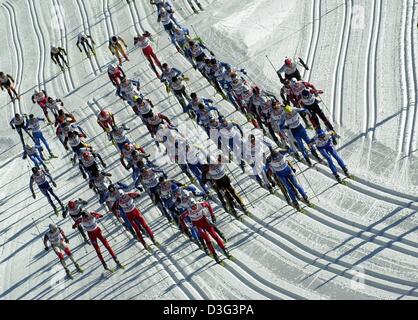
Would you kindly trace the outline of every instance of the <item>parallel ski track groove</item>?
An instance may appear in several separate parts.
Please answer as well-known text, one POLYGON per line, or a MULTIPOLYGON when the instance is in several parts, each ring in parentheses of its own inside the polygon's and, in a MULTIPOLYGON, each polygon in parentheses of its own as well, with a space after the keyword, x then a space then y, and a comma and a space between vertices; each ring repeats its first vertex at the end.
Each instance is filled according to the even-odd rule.
MULTIPOLYGON (((86 21, 89 33, 89 35, 93 36, 92 35, 92 31, 89 17, 88 12, 85 5, 85 2, 81 0, 81 4, 81 6, 84 12, 86 17, 86 21)), ((100 64, 96 55, 94 55, 94 60, 95 60, 100 73, 102 73, 103 72, 100 64)), ((80 1, 80 0, 76 0, 79 1, 80 1)))
POLYGON ((341 127, 342 123, 343 88, 344 76, 345 66, 351 30, 351 22, 352 0, 346 0, 344 7, 344 17, 343 28, 340 37, 339 48, 334 72, 333 81, 333 89, 331 101, 333 102, 332 113, 334 122, 341 127))
MULTIPOLYGON (((65 87, 67 92, 65 93, 69 93, 71 91, 71 87, 67 78, 66 73, 65 71, 60 70, 65 87)), ((55 5, 55 0, 51 0, 51 5, 53 6, 55 15, 56 15, 57 23, 60 25, 60 20, 61 21, 59 17, 60 14, 58 13, 56 3, 55 5)), ((59 27, 59 38, 60 46, 63 47, 64 47, 63 42, 63 36, 61 30, 61 26, 60 26, 59 27)), ((59 68, 58 64, 57 67, 59 68)), ((66 50, 68 49, 66 48, 65 48, 66 50)))
MULTIPOLYGON (((16 79, 17 86, 20 86, 22 82, 23 69, 24 65, 21 40, 19 36, 18 27, 16 21, 16 14, 13 5, 8 2, 1 4, 6 10, 8 14, 10 27, 11 29, 14 48, 16 53, 16 57, 17 71, 16 79)), ((12 104, 15 110, 15 113, 22 113, 20 101, 19 99, 17 103, 18 105, 16 109, 16 102, 12 104)))
POLYGON ((417 81, 416 58, 416 47, 416 42, 414 42, 414 36, 416 33, 414 29, 415 25, 414 26, 415 5, 415 1, 408 1, 408 3, 406 4, 408 12, 407 17, 410 16, 410 19, 407 19, 407 31, 405 34, 405 41, 406 47, 408 44, 407 35, 410 34, 409 50, 405 50, 409 53, 409 59, 406 60, 406 69, 408 73, 412 68, 412 74, 408 78, 409 85, 412 89, 412 97, 410 97, 410 101, 408 102, 407 115, 405 124, 407 126, 405 130, 406 131, 403 149, 406 155, 409 156, 413 151, 413 139, 417 137, 414 135, 418 105, 417 96, 418 85, 417 81))
POLYGON ((310 42, 307 63, 310 69, 304 74, 304 78, 306 78, 306 81, 310 81, 313 67, 314 67, 314 63, 318 45, 321 25, 321 0, 315 0, 313 5, 312 12, 312 19, 313 23, 312 27, 313 29, 311 35, 312 38, 310 42))
MULTIPOLYGON (((68 49, 67 30, 66 24, 63 13, 61 9, 62 8, 60 2, 60 0, 55 0, 56 2, 56 8, 58 11, 58 17, 61 21, 61 25, 63 26, 64 30, 64 36, 60 27, 61 38, 65 46, 65 51, 66 49, 67 53, 69 52, 68 49)), ((73 91, 76 88, 74 82, 72 75, 71 69, 69 67, 68 72, 68 76, 70 80, 70 84, 73 91)), ((68 56, 67 59, 68 60, 69 60, 68 56)))
POLYGON ((139 20, 137 24, 137 20, 136 22, 135 18, 138 19, 137 15, 135 15, 132 9, 132 4, 130 1, 128 5, 130 15, 131 17, 134 28, 137 34, 139 35, 141 32, 138 27, 140 24, 139 20))
MULTIPOLYGON (((417 129, 418 107, 418 82, 417 67, 418 67, 416 62, 418 58, 416 51, 416 45, 418 38, 416 32, 412 31, 411 34, 412 54, 412 58, 411 60, 413 65, 412 66, 414 74, 415 86, 415 104, 413 118, 413 123, 411 129, 409 149, 408 156, 409 156, 416 151, 417 145, 418 127, 417 129)), ((416 7, 417 3, 415 0, 412 5, 413 5, 413 11, 411 25, 415 27, 417 21, 416 16, 416 7)))
MULTIPOLYGON (((80 16, 82 22, 83 30, 85 33, 90 35, 90 29, 83 14, 83 13, 79 0, 76 0, 75 2, 77 6, 79 12, 79 16, 80 16), (89 32, 86 31, 88 30, 89 32)), ((94 75, 95 76, 97 77, 98 75, 97 71, 91 58, 87 58, 87 60, 88 60, 94 75)), ((84 51, 83 51, 80 53, 84 55, 84 51)), ((85 11, 84 14, 86 14, 85 11)))

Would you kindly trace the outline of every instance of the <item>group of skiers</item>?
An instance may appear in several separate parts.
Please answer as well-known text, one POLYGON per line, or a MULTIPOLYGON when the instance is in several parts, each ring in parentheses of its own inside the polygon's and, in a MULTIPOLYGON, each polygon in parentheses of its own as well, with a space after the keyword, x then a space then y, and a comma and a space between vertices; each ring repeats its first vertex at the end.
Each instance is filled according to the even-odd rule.
MULTIPOLYGON (((55 157, 43 133, 41 123, 46 120, 52 126, 64 149, 73 151, 72 162, 77 163, 82 176, 97 195, 99 203, 106 206, 116 219, 149 251, 145 236, 158 247, 155 235, 135 202, 142 192, 149 196, 158 210, 185 235, 220 264, 221 260, 210 239, 214 239, 228 259, 232 257, 225 245, 226 239, 217 226, 212 203, 218 201, 226 211, 239 219, 239 212, 251 215, 238 192, 233 187, 227 163, 234 162, 245 172, 247 165, 258 183, 273 193, 275 185, 279 187, 288 203, 300 211, 299 200, 311 206, 307 193, 297 179, 295 164, 303 158, 308 166, 313 166, 311 155, 320 163, 325 159, 338 182, 343 182, 332 159, 335 158, 345 175, 350 176, 344 162, 335 149, 338 135, 320 107, 322 91, 303 79, 296 60, 287 57, 277 74, 282 84, 280 99, 248 79, 246 70, 219 60, 200 38, 191 36, 189 30, 179 24, 170 0, 150 0, 157 8, 157 22, 162 24, 174 46, 224 99, 245 115, 260 134, 250 133, 247 137, 241 126, 225 117, 222 107, 214 105, 213 100, 188 91, 185 84, 189 79, 181 70, 159 60, 152 46, 153 38, 147 30, 134 38, 134 45, 141 49, 152 70, 165 86, 168 94, 172 92, 188 115, 201 126, 219 150, 216 154, 191 143, 165 114, 155 112, 155 104, 141 93, 140 81, 128 78, 122 67, 123 59, 128 62, 127 43, 119 36, 110 37, 108 47, 119 63, 111 63, 108 68, 108 76, 116 91, 116 95, 126 102, 147 128, 156 145, 164 144, 170 159, 177 164, 191 182, 187 184, 174 180, 154 164, 149 154, 128 136, 130 128, 118 122, 110 110, 102 109, 97 116, 97 122, 120 155, 120 163, 132 176, 133 187, 139 191, 128 191, 131 187, 121 182, 113 182, 100 153, 87 143, 87 136, 74 115, 66 111, 62 100, 48 96, 45 90, 33 92, 32 101, 40 106, 46 118, 16 114, 9 124, 19 135, 24 150, 23 158, 28 158, 34 163, 29 185, 33 198, 37 196, 33 187, 34 181, 58 216, 59 212, 53 200, 58 202, 64 218, 71 217, 73 229, 77 229, 85 243, 93 246, 104 268, 110 270, 102 255, 98 240, 103 244, 119 267, 123 268, 99 226, 102 213, 85 210, 88 202, 80 198, 71 200, 65 205, 53 189, 58 186, 48 167, 43 151, 47 150, 51 158, 55 157), (314 136, 310 137, 306 128, 315 130, 314 136), (24 133, 34 142, 34 147, 28 143, 24 133)), ((63 252, 71 259, 78 271, 83 272, 68 246, 68 238, 61 228, 52 223, 44 237, 45 250, 50 242, 68 276, 72 277, 64 258, 63 252)), ((96 54, 92 37, 80 32, 76 46, 89 57, 96 54)), ((12 100, 19 99, 12 76, 0 72, 1 88, 7 90, 12 100)), ((63 69, 67 64, 65 49, 51 47, 51 59, 63 69)), ((300 59, 299 64, 307 69, 306 64, 300 59)))

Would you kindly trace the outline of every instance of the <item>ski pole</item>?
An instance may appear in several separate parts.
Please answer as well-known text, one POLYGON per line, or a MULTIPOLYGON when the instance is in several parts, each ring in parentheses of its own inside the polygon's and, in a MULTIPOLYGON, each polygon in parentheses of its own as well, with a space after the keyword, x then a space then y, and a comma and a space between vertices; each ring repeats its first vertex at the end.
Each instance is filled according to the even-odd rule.
POLYGON ((32 220, 35 225, 36 228, 40 237, 42 237, 41 234, 41 232, 40 232, 36 222, 35 221, 33 217, 32 216, 32 220))
POLYGON ((276 74, 279 78, 279 79, 282 84, 284 80, 283 77, 280 75, 281 74, 277 72, 275 67, 274 65, 268 56, 267 54, 266 57, 268 61, 274 70, 276 74))
MULTIPOLYGON (((314 196, 316 199, 317 197, 319 202, 320 200, 317 194, 316 194, 309 181, 304 174, 299 165, 297 161, 296 163, 295 163, 298 168, 300 171, 300 172, 304 178, 307 182, 314 195, 314 196)), ((298 182, 299 182, 296 175, 295 176, 296 178, 298 182)))
POLYGON ((325 103, 320 95, 318 95, 319 98, 322 103, 325 107, 329 114, 331 114, 330 110, 328 108, 327 104, 325 103))
POLYGON ((236 179, 233 173, 229 168, 229 167, 225 165, 225 166, 228 170, 235 182, 239 187, 240 188, 243 195, 247 200, 253 208, 255 208, 251 201, 249 199, 241 186, 236 179))

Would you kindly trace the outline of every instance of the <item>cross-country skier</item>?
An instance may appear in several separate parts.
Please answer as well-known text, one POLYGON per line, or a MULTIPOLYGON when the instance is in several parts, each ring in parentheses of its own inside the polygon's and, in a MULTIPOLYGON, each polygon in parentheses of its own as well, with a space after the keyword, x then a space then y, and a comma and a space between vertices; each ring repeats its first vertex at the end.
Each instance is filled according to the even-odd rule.
POLYGON ((64 63, 69 69, 69 65, 68 62, 64 56, 64 55, 67 56, 67 53, 64 48, 52 46, 51 47, 50 55, 52 60, 56 65, 57 63, 63 72, 64 68, 64 63))
POLYGON ((189 95, 183 82, 183 79, 185 82, 188 78, 187 79, 184 75, 180 77, 175 76, 171 79, 170 88, 181 105, 183 109, 183 112, 186 112, 186 108, 187 104, 191 99, 189 95))
POLYGON ((111 140, 110 133, 111 129, 112 131, 112 127, 116 125, 115 119, 113 113, 107 110, 103 109, 104 110, 101 110, 97 117, 97 122, 99 125, 105 132, 108 136, 110 141, 110 138, 111 140))
MULTIPOLYGON (((52 97, 48 97, 47 99, 47 103, 45 104, 45 108, 50 110, 54 116, 55 120, 55 124, 56 123, 60 114, 59 111, 62 110, 62 109, 64 105, 63 101, 60 99, 53 99, 52 97)), ((49 122, 49 117, 47 119, 49 122)))
POLYGON ((118 190, 119 196, 113 207, 114 210, 120 206, 124 211, 131 224, 135 230, 138 240, 143 244, 144 248, 148 250, 148 246, 143 237, 141 233, 140 226, 146 231, 154 245, 158 246, 158 243, 155 239, 154 234, 144 218, 140 210, 136 206, 134 200, 140 196, 140 194, 136 192, 132 192, 126 193, 122 190, 118 190))
POLYGON ((300 210, 300 206, 298 202, 296 197, 297 195, 294 191, 293 187, 296 188, 302 197, 304 202, 308 205, 310 205, 307 195, 302 186, 298 183, 294 174, 295 170, 290 164, 287 159, 287 150, 276 151, 272 149, 270 157, 266 160, 266 169, 269 170, 278 177, 283 184, 286 188, 289 195, 292 201, 292 205, 298 210, 300 210))
POLYGON ((158 128, 161 124, 165 124, 165 123, 170 126, 172 126, 172 124, 169 118, 163 114, 159 113, 154 114, 153 112, 149 117, 143 119, 143 120, 149 131, 153 139, 155 139, 158 128))
POLYGON ((15 81, 12 76, 3 72, 0 72, 0 87, 3 92, 5 88, 10 97, 13 103, 16 99, 20 100, 20 96, 17 92, 15 88, 15 81))
MULTIPOLYGON (((63 214, 63 216, 64 220, 67 216, 67 214, 69 215, 71 219, 75 222, 77 219, 81 217, 81 214, 83 210, 83 206, 87 205, 89 203, 88 202, 80 198, 76 200, 71 200, 67 203, 67 207, 63 214)), ((85 244, 89 244, 90 246, 90 242, 81 224, 80 223, 77 227, 77 228, 83 239, 85 244)))
POLYGON ((80 44, 81 44, 83 48, 85 53, 86 53, 87 57, 89 57, 92 55, 96 55, 94 47, 95 43, 93 39, 90 35, 88 35, 86 34, 82 32, 78 34, 77 42, 76 44, 81 53, 82 51, 81 47, 80 49, 80 44), (90 38, 91 43, 90 45, 89 40, 90 38))
MULTIPOLYGON (((330 131, 335 131, 332 125, 325 115, 321 108, 320 108, 318 99, 316 97, 321 91, 315 91, 306 89, 302 91, 300 102, 301 107, 305 108, 305 109, 309 110, 310 114, 310 120, 316 130, 320 130, 321 128, 318 117, 323 121, 326 127, 330 131)), ((335 136, 332 136, 333 144, 337 144, 335 136)))
POLYGON ((234 206, 234 198, 242 210, 246 213, 248 212, 244 205, 244 204, 240 197, 234 188, 232 187, 230 178, 225 171, 225 166, 222 162, 227 159, 223 159, 221 154, 217 156, 216 161, 211 161, 210 163, 203 166, 203 175, 205 183, 210 181, 218 196, 218 197, 226 211, 231 213, 237 218, 237 213, 234 206))
POLYGON ((210 134, 209 127, 209 125, 211 117, 216 117, 217 119, 220 115, 216 107, 207 107, 202 103, 200 103, 196 112, 195 111, 196 117, 196 122, 204 128, 208 135, 210 134))
POLYGON ((219 130, 221 147, 224 153, 228 153, 230 162, 234 156, 244 174, 245 170, 245 163, 242 159, 243 137, 244 135, 242 130, 238 124, 234 122, 228 121, 225 117, 221 116, 219 118, 220 127, 219 125, 219 130))
POLYGON ((123 71, 122 67, 115 63, 109 65, 107 70, 109 78, 113 85, 117 87, 118 86, 119 86, 123 78, 126 78, 125 72, 123 71))
POLYGON ((53 187, 57 187, 56 183, 50 174, 44 170, 37 167, 32 167, 32 174, 30 178, 29 187, 32 193, 32 197, 36 200, 36 195, 33 188, 34 181, 38 186, 39 189, 42 193, 47 199, 56 214, 58 215, 58 210, 51 198, 51 194, 55 198, 61 207, 63 212, 65 211, 64 205, 59 198, 54 192, 52 188, 49 183, 47 177, 50 181, 52 183, 53 187))
POLYGON ((172 19, 172 15, 164 8, 160 8, 158 15, 157 22, 159 23, 161 22, 165 31, 169 34, 171 40, 173 43, 173 36, 174 38, 173 30, 172 30, 174 25, 175 27, 175 23, 172 19))
POLYGON ((161 200, 157 191, 158 189, 158 182, 159 175, 163 175, 166 179, 167 177, 166 173, 162 170, 154 167, 143 166, 138 170, 140 170, 137 182, 135 182, 136 187, 140 182, 145 190, 149 195, 155 205, 161 202, 161 200))
MULTIPOLYGON (((187 28, 174 26, 172 30, 173 32, 172 42, 175 46, 178 52, 182 52, 186 57, 186 58, 190 59, 192 58, 188 55, 187 51, 188 47, 188 41, 191 40, 190 33, 188 29, 187 28)), ((190 61, 192 63, 191 59, 190 61)))
POLYGON ((82 272, 82 270, 77 262, 74 258, 70 249, 68 246, 69 240, 62 229, 54 224, 50 224, 48 230, 45 234, 43 240, 45 251, 49 251, 48 242, 49 241, 52 248, 58 257, 68 277, 72 278, 71 273, 66 265, 62 251, 64 251, 68 257, 73 263, 77 270, 77 271, 82 272))
POLYGON ((155 67, 158 66, 160 70, 162 67, 161 63, 157 56, 156 55, 152 46, 151 45, 151 34, 147 31, 145 31, 142 35, 135 37, 134 38, 134 45, 140 47, 145 57, 148 61, 149 62, 152 69, 158 78, 160 78, 160 75, 155 67))
POLYGON ((139 96, 134 96, 133 99, 133 103, 132 108, 136 115, 137 115, 142 119, 148 118, 152 116, 153 115, 152 110, 154 106, 153 102, 149 99, 145 98, 145 97, 141 95, 139 96))
POLYGON ((70 137, 70 133, 71 131, 73 135, 76 134, 76 137, 84 139, 86 138, 86 136, 80 126, 76 124, 73 122, 71 123, 66 121, 59 125, 58 126, 56 130, 56 134, 66 150, 69 150, 68 145, 70 137))
POLYGON ((43 160, 41 155, 36 147, 32 146, 26 144, 25 146, 24 144, 24 150, 23 157, 21 158, 25 159, 28 157, 34 164, 37 167, 43 166, 46 172, 50 172, 49 171, 44 161, 43 160))
POLYGON ((336 134, 332 131, 325 131, 320 129, 315 136, 311 141, 311 144, 314 144, 321 154, 327 161, 328 165, 336 179, 341 184, 341 179, 333 162, 332 157, 335 159, 347 177, 350 177, 347 167, 340 155, 338 154, 332 143, 333 136, 335 138, 336 134))
POLYGON ((35 90, 33 95, 32 95, 31 99, 33 103, 37 103, 42 109, 45 116, 48 122, 48 123, 52 123, 52 122, 49 117, 48 112, 47 106, 46 106, 48 102, 48 96, 45 90, 43 90, 39 91, 35 90))
POLYGON ((79 165, 83 168, 79 168, 83 173, 82 169, 88 174, 89 178, 89 187, 92 188, 94 187, 91 181, 93 173, 101 171, 100 170, 99 165, 96 159, 99 159, 100 163, 101 163, 102 167, 106 168, 106 165, 103 160, 101 156, 97 153, 87 148, 82 148, 77 151, 77 152, 79 159, 79 165))
POLYGON ((216 220, 213 209, 209 203, 205 201, 203 202, 198 202, 192 197, 189 202, 189 209, 179 217, 182 222, 188 217, 192 223, 197 229, 201 238, 203 238, 210 252, 213 256, 216 262, 219 263, 221 262, 210 239, 209 238, 208 234, 214 239, 227 257, 230 258, 231 256, 229 252, 226 248, 224 243, 219 235, 216 231, 214 227, 216 220))
POLYGON ((277 73, 282 83, 283 81, 282 73, 284 73, 286 79, 296 78, 299 82, 301 80, 301 76, 299 71, 297 67, 297 63, 290 58, 286 58, 283 65, 277 72, 277 73))
POLYGON ((126 50, 128 47, 125 41, 119 36, 111 36, 109 39, 108 44, 108 48, 111 53, 118 59, 119 63, 119 65, 122 65, 122 57, 124 57, 126 61, 129 61, 128 54, 127 56, 126 50))
POLYGON ((180 26, 174 15, 175 12, 174 7, 170 0, 150 0, 150 3, 157 6, 157 13, 160 14, 161 9, 163 9, 169 14, 171 19, 174 23, 176 26, 180 26))
POLYGON ((186 108, 186 111, 193 117, 192 115, 199 109, 199 105, 203 103, 205 107, 209 108, 213 107, 213 102, 215 102, 211 99, 206 98, 202 96, 200 97, 198 97, 197 93, 193 92, 190 95, 191 100, 189 102, 186 108))
POLYGON ((25 120, 28 121, 27 117, 19 114, 15 114, 15 116, 11 119, 9 123, 12 129, 16 131, 19 135, 22 145, 23 146, 25 146, 25 143, 23 135, 23 131, 25 131, 30 137, 33 141, 35 141, 33 137, 30 132, 26 129, 26 125, 25 120))
POLYGON ((122 78, 120 84, 117 88, 116 95, 120 97, 122 100, 127 101, 127 102, 132 108, 133 102, 133 97, 141 95, 140 90, 140 82, 137 80, 133 80, 125 78, 122 78))
POLYGON ((50 148, 48 143, 43 134, 41 128, 41 122, 45 121, 45 119, 37 117, 36 117, 32 114, 30 114, 28 120, 26 124, 26 129, 32 131, 32 134, 35 141, 35 145, 37 149, 41 152, 42 150, 41 141, 42 141, 49 153, 51 158, 57 158, 57 156, 53 154, 50 148))
POLYGON ((121 126, 115 125, 113 126, 111 131, 110 132, 110 139, 116 143, 118 151, 121 151, 125 143, 131 143, 131 141, 126 134, 126 130, 127 131, 131 129, 124 124, 121 126))
POLYGON ((216 55, 209 49, 204 45, 198 42, 193 40, 189 40, 188 45, 189 46, 188 51, 189 56, 192 58, 192 64, 194 69, 197 69, 206 77, 203 71, 205 65, 204 61, 207 57, 208 59, 207 53, 208 53, 213 57, 216 55))
POLYGON ((101 229, 98 225, 97 220, 104 216, 96 212, 90 212, 82 211, 81 217, 77 219, 73 225, 73 229, 77 228, 81 224, 86 231, 93 246, 94 247, 98 257, 102 264, 105 270, 110 270, 105 262, 103 257, 97 240, 100 240, 105 247, 109 252, 118 267, 123 268, 122 264, 119 261, 113 250, 107 240, 103 235, 101 229))
MULTIPOLYGON (((308 153, 303 143, 304 141, 308 146, 311 140, 308 136, 306 131, 302 124, 301 125, 299 114, 302 113, 309 113, 309 111, 305 109, 293 108, 289 105, 284 107, 285 113, 281 120, 280 129, 283 130, 287 128, 289 129, 297 143, 299 149, 302 153, 304 158, 310 167, 312 164, 308 156, 308 153)), ((312 145, 310 149, 312 154, 318 161, 318 162, 322 162, 313 146, 312 145)))
POLYGON ((56 127, 66 122, 71 124, 76 122, 76 119, 73 114, 65 112, 63 109, 59 109, 61 110, 58 110, 58 115, 54 124, 56 127))

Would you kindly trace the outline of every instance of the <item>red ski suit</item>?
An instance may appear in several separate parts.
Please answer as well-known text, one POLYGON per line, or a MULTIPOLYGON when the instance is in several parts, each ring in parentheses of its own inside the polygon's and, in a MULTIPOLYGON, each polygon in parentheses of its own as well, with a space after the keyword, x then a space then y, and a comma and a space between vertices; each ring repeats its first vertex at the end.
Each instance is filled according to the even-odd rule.
POLYGON ((210 221, 214 219, 214 212, 212 206, 207 202, 201 202, 197 204, 196 209, 190 208, 180 216, 180 220, 183 227, 184 225, 184 221, 188 216, 192 223, 197 229, 201 237, 202 237, 211 253, 214 254, 215 250, 209 237, 208 234, 209 233, 215 241, 216 241, 220 248, 224 249, 225 247, 224 243, 218 234, 210 221))
POLYGON ((87 231, 89 238, 93 246, 94 247, 99 258, 103 264, 104 260, 99 246, 97 240, 98 238, 102 242, 105 247, 109 252, 111 256, 115 259, 116 255, 110 246, 106 238, 102 234, 101 228, 97 225, 96 219, 103 217, 104 216, 96 212, 91 212, 85 217, 83 216, 77 219, 72 227, 74 230, 80 224, 82 224, 83 228, 87 231))
POLYGON ((113 212, 117 211, 118 207, 122 208, 125 213, 127 218, 131 224, 134 229, 137 236, 139 240, 144 246, 146 245, 141 233, 139 225, 141 225, 147 232, 151 239, 154 239, 154 235, 152 230, 148 225, 143 216, 138 208, 137 209, 133 200, 134 199, 140 196, 140 194, 136 192, 128 192, 130 193, 125 193, 118 198, 113 205, 112 210, 113 212))

